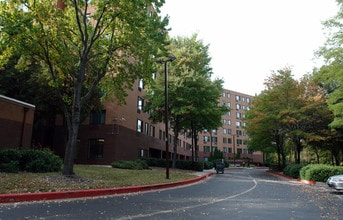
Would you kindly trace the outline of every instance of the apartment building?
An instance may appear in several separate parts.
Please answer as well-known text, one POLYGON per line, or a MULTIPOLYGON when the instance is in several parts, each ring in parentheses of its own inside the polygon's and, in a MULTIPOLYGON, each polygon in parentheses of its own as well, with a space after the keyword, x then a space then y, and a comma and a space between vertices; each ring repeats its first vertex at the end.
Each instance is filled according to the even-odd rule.
MULTIPOLYGON (((81 124, 79 132, 78 145, 75 154, 75 159, 76 163, 89 164, 111 164, 113 161, 135 159, 141 157, 166 158, 165 133, 165 125, 161 123, 153 124, 149 119, 149 114, 143 111, 144 101, 144 85, 142 80, 138 80, 134 85, 133 90, 128 92, 125 105, 119 105, 115 100, 107 101, 102 104, 104 108, 100 111, 92 111, 87 119, 81 124)), ((249 152, 246 144, 247 136, 244 130, 244 123, 242 120, 245 110, 248 110, 253 97, 248 95, 224 89, 223 94, 220 98, 220 103, 231 108, 222 118, 222 127, 215 130, 200 132, 198 138, 198 161, 205 161, 209 159, 210 155, 216 148, 223 152, 225 159, 239 163, 249 158, 250 162, 259 163, 263 163, 263 158, 262 153, 254 152, 249 152)), ((191 160, 192 156, 192 139, 186 134, 180 134, 177 143, 177 158, 181 160, 191 160)), ((63 124, 62 117, 56 123, 54 142, 54 151, 63 157, 64 151, 64 147, 66 142, 65 135, 66 128, 63 124)), ((173 132, 169 130, 169 155, 171 159, 173 146, 173 132)))
POLYGON ((199 160, 208 160, 212 152, 213 152, 217 149, 223 152, 224 158, 232 163, 238 164, 247 163, 256 163, 263 164, 263 156, 262 152, 252 152, 248 150, 247 141, 248 137, 244 129, 245 124, 244 119, 246 110, 249 110, 253 96, 225 89, 224 89, 219 101, 221 105, 225 105, 231 109, 226 114, 222 116, 222 126, 213 130, 206 130, 199 134, 198 146, 199 150, 199 160))

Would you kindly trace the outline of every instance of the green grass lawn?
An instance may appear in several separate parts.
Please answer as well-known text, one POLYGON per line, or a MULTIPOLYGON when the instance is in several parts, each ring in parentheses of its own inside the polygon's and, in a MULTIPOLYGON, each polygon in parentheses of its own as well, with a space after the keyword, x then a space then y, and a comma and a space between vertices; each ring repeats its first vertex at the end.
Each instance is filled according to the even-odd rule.
POLYGON ((103 166, 79 165, 74 165, 74 171, 76 174, 76 178, 66 178, 61 175, 61 173, 29 173, 25 172, 17 173, 0 173, 0 194, 17 193, 49 192, 54 191, 80 190, 83 189, 110 188, 117 187, 152 184, 170 182, 172 182, 193 178, 196 176, 191 171, 185 172, 170 170, 170 178, 166 179, 165 169, 139 170, 131 170, 119 169, 103 166))

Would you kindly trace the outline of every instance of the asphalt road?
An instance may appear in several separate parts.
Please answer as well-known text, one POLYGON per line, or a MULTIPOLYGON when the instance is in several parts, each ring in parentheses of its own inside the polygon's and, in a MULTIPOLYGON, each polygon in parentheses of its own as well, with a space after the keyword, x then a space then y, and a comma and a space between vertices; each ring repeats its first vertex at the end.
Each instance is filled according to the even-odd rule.
POLYGON ((313 220, 320 219, 343 219, 343 194, 330 189, 323 184, 309 185, 277 177, 269 174, 264 169, 235 169, 225 170, 225 174, 215 174, 207 180, 191 185, 158 191, 86 199, 8 204, 0 206, 0 219, 118 219, 122 220, 127 219, 211 219, 257 219, 284 220, 309 219, 313 220))

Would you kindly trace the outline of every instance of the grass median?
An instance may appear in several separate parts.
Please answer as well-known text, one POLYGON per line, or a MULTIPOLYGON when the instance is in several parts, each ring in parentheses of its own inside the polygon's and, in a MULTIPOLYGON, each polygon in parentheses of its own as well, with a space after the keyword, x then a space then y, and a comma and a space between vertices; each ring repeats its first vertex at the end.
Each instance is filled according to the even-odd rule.
POLYGON ((0 194, 21 193, 50 192, 74 190, 95 189, 120 187, 151 184, 172 182, 194 178, 195 176, 194 172, 190 171, 189 172, 174 170, 170 170, 170 178, 166 179, 165 169, 157 168, 146 170, 131 170, 112 168, 107 166, 75 165, 74 168, 75 176, 67 178, 57 172, 53 173, 30 173, 26 172, 16 173, 0 173, 0 194))

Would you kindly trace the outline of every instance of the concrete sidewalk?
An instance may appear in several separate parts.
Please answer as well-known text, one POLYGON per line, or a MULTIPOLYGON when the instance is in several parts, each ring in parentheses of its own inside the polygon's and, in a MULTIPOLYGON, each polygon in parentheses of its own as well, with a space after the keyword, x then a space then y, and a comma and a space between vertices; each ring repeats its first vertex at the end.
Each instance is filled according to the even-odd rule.
POLYGON ((66 199, 77 198, 94 197, 110 195, 124 194, 140 192, 170 188, 185 185, 190 184, 204 180, 213 175, 213 170, 206 170, 203 172, 196 172, 196 177, 191 179, 187 179, 187 180, 168 183, 157 184, 137 186, 110 188, 101 189, 85 190, 64 191, 56 192, 50 192, 32 193, 10 194, 4 194, 0 195, 0 203, 9 203, 22 202, 52 200, 66 199))

